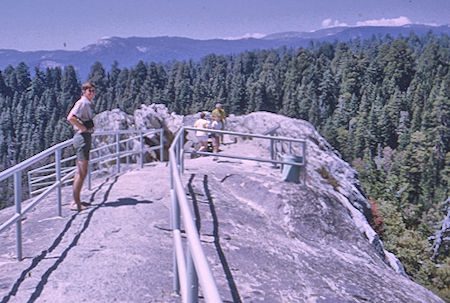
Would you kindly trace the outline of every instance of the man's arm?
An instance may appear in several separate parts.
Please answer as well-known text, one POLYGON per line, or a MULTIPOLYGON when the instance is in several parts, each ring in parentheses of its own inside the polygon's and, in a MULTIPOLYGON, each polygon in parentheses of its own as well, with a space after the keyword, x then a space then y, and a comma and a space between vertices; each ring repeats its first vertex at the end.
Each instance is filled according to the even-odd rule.
POLYGON ((69 113, 67 117, 67 119, 70 123, 78 128, 78 132, 81 133, 86 132, 87 130, 87 128, 81 123, 73 112, 75 108, 75 106, 69 113))
POLYGON ((226 114, 225 110, 222 109, 221 114, 220 112, 222 119, 222 120, 226 120, 227 115, 226 114))

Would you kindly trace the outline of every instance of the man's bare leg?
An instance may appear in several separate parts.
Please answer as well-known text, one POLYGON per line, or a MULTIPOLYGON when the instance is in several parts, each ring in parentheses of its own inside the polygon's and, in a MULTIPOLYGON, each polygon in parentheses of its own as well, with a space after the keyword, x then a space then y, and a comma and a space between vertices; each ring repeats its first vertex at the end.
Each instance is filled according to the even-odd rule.
POLYGON ((85 179, 87 175, 88 167, 88 160, 78 160, 76 161, 77 169, 76 173, 74 177, 73 188, 73 201, 72 205, 74 206, 76 205, 79 211, 80 210, 84 208, 84 207, 81 202, 80 195, 83 184, 85 179))

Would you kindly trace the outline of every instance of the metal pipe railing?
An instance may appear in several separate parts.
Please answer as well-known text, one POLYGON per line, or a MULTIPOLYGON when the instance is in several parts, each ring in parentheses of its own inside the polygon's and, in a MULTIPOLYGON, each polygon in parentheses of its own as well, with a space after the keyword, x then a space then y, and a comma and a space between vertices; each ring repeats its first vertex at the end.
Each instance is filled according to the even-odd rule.
POLYGON ((72 139, 65 141, 54 146, 39 153, 32 157, 25 160, 20 163, 1 172, 0 173, 0 181, 2 181, 11 176, 17 171, 21 171, 35 163, 54 153, 57 149, 61 149, 65 147, 70 146, 72 143, 73 139, 72 139))
MULTIPOLYGON (((213 133, 226 134, 235 136, 264 139, 270 140, 270 159, 252 157, 238 156, 221 153, 200 152, 196 151, 183 150, 182 153, 194 153, 200 155, 212 155, 218 157, 230 158, 248 160, 259 162, 263 162, 275 164, 298 166, 303 170, 302 178, 303 184, 305 180, 306 154, 306 141, 298 139, 285 137, 272 136, 237 132, 218 130, 207 129, 206 131, 213 133), (302 158, 302 162, 289 162, 281 160, 276 160, 281 157, 281 155, 286 153, 284 147, 286 143, 288 146, 288 153, 293 154, 293 150, 292 143, 297 143, 301 145, 302 158), (277 146, 279 142, 280 146, 280 151, 277 146)), ((184 127, 181 129, 195 131, 200 130, 205 131, 205 129, 199 129, 192 127, 184 127)), ((182 162, 181 167, 185 166, 182 162)))
MULTIPOLYGON (((194 284, 196 280, 192 275, 197 274, 206 302, 222 302, 213 276, 202 247, 199 236, 181 179, 180 170, 181 166, 180 149, 182 133, 184 136, 184 129, 181 128, 169 149, 169 156, 171 180, 172 202, 172 224, 174 240, 176 266, 174 266, 177 270, 174 274, 174 286, 180 285, 183 302, 197 302, 198 298, 198 294, 193 290, 197 289, 197 285, 188 285, 188 281, 194 284), (187 261, 183 251, 180 247, 180 214, 183 221, 188 243, 187 250, 189 250, 188 257, 192 259, 187 261), (192 262, 196 270, 188 270, 187 265, 192 262)), ((179 292, 177 288, 174 291, 179 292)))
MULTIPOLYGON (((171 225, 173 233, 174 243, 174 279, 173 283, 175 292, 179 294, 181 289, 182 301, 192 303, 198 301, 198 281, 200 283, 206 302, 222 302, 213 276, 200 242, 199 232, 196 227, 194 218, 180 177, 184 167, 184 153, 193 153, 201 155, 209 155, 219 157, 239 159, 276 164, 286 164, 299 166, 304 169, 306 162, 305 158, 306 146, 306 141, 291 138, 216 130, 207 129, 207 132, 233 135, 251 138, 270 139, 270 159, 231 155, 232 154, 201 152, 184 150, 184 139, 186 131, 206 130, 189 127, 181 127, 178 131, 169 150, 169 157, 171 181, 171 225), (287 143, 292 153, 292 143, 298 143, 302 145, 302 162, 295 163, 279 160, 275 157, 279 154, 276 149, 276 142, 287 143), (186 230, 187 246, 186 257, 182 249, 180 216, 183 220, 184 228, 186 230)), ((270 133, 276 130, 279 126, 278 124, 270 133)))
MULTIPOLYGON (((126 143, 131 141, 140 137, 141 132, 143 137, 150 134, 154 134, 158 133, 163 136, 163 129, 143 132, 144 130, 125 131, 123 130, 116 133, 111 131, 94 133, 94 137, 103 136, 114 135, 116 139, 114 143, 92 148, 91 155, 94 155, 89 164, 89 172, 87 180, 89 190, 91 187, 91 177, 92 165, 100 162, 106 159, 110 159, 114 157, 116 160, 116 170, 120 170, 120 159, 132 155, 156 150, 160 150, 160 160, 163 161, 163 150, 164 146, 162 144, 148 148, 143 148, 143 140, 139 142, 142 148, 142 151, 133 151, 128 148, 120 151, 120 144, 124 144, 127 147, 126 143), (123 140, 117 140, 117 136, 119 133, 123 135, 136 133, 140 134, 123 140), (110 152, 109 148, 114 149, 114 152, 110 152), (104 156, 99 156, 103 152, 104 156)), ((41 167, 28 171, 29 183, 29 191, 31 196, 42 191, 42 187, 46 185, 53 184, 56 177, 56 170, 55 163, 48 164, 41 167)), ((61 173, 63 174, 75 168, 75 166, 61 168, 61 173)), ((69 160, 74 160, 76 156, 72 156, 61 160, 61 166, 69 160)), ((163 138, 160 138, 160 142, 163 142, 163 138)), ((141 160, 141 168, 143 167, 143 163, 141 160)))
MULTIPOLYGON (((61 186, 69 182, 75 173, 75 167, 62 167, 62 164, 75 159, 75 155, 62 160, 62 150, 67 147, 72 145, 73 139, 70 139, 47 149, 28 159, 12 167, 0 172, 0 182, 13 176, 14 193, 15 214, 0 225, 0 233, 4 231, 12 224, 16 223, 16 253, 18 261, 22 260, 22 218, 28 211, 34 207, 53 191, 56 189, 57 203, 57 212, 60 217, 62 214, 61 199, 61 186), (30 196, 38 193, 39 195, 32 198, 30 202, 26 207, 22 208, 22 173, 27 169, 42 160, 51 156, 54 155, 55 162, 29 171, 28 173, 29 185, 28 187, 30 196), (37 190, 33 190, 33 186, 40 185, 44 186, 37 190), (32 174, 40 174, 37 178, 33 180, 32 174), (52 174, 45 176, 41 175, 50 172, 52 174)), ((155 130, 134 130, 100 131, 93 134, 94 137, 111 135, 116 137, 116 144, 118 150, 114 153, 91 159, 90 165, 98 163, 108 158, 115 158, 118 172, 120 169, 120 158, 134 154, 141 154, 141 169, 143 166, 143 155, 144 151, 160 149, 161 153, 160 159, 163 160, 163 146, 156 146, 144 149, 143 144, 144 144, 143 137, 150 134, 158 134, 163 135, 163 131, 159 129, 155 130), (137 138, 141 138, 139 151, 120 150, 120 144, 126 141, 119 141, 119 135, 134 134, 138 133, 137 137, 127 138, 130 140, 137 138)), ((89 170, 88 182, 90 188, 90 180, 91 170, 89 170)), ((162 137, 159 142, 165 142, 162 137)), ((95 152, 100 149, 95 149, 90 152, 95 152)))

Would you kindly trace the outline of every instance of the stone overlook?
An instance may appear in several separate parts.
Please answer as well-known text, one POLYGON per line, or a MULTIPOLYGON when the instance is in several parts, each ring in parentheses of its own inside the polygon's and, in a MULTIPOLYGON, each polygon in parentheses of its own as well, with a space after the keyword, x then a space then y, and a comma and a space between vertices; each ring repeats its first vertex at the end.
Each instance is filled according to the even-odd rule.
MULTIPOLYGON (((279 123, 276 135, 306 140, 306 185, 281 181, 281 170, 267 163, 221 158, 216 162, 210 157, 185 157, 184 185, 198 221, 203 246, 224 302, 443 302, 440 298, 408 278, 395 256, 387 252, 366 219, 370 207, 359 186, 356 173, 308 122, 263 112, 242 116, 229 116, 226 129, 238 132, 259 134, 279 123)), ((70 187, 64 188, 63 193, 65 199, 63 217, 56 217, 55 197, 50 197, 28 214, 23 222, 24 234, 24 261, 15 262, 15 236, 13 228, 0 235, 0 302, 181 302, 180 298, 172 294, 172 239, 169 222, 170 192, 168 163, 153 162, 140 169, 132 166, 119 174, 97 176, 91 190, 84 190, 82 197, 94 203, 90 209, 79 213, 69 212, 70 187)), ((198 115, 183 117, 170 112, 162 105, 141 106, 132 116, 117 110, 100 113, 95 119, 97 130, 139 128, 164 128, 168 146, 173 135, 181 125, 192 126, 198 115)), ((268 158, 268 141, 256 139, 250 140, 226 135, 221 153, 268 158)), ((13 213, 13 208, 0 210, 0 223, 13 213)), ((156 138, 147 138, 146 143, 158 142, 156 138)), ((149 154, 148 159, 157 157, 149 154)))

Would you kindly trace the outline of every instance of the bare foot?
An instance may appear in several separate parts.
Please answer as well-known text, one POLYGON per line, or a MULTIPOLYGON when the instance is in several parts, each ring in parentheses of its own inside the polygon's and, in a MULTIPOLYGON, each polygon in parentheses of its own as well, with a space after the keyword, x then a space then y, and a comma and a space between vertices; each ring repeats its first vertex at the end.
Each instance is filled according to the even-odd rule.
POLYGON ((71 203, 70 208, 73 211, 80 211, 88 209, 89 208, 85 206, 81 204, 82 205, 72 204, 71 203))

